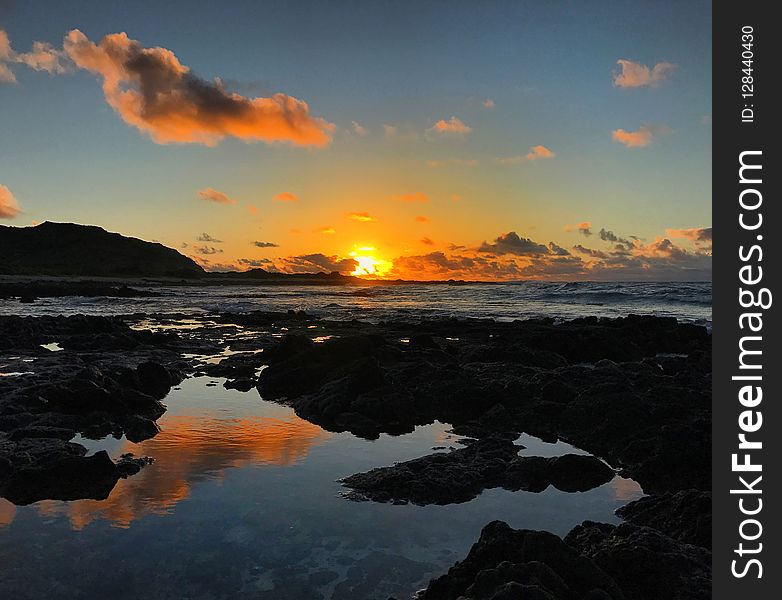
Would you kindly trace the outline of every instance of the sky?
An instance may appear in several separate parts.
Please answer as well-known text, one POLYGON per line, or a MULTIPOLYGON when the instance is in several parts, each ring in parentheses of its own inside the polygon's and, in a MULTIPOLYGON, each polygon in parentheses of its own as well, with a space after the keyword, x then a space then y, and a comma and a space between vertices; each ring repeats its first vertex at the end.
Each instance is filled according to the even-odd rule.
POLYGON ((48 220, 89 224, 174 247, 210 270, 261 268, 286 272, 338 271, 370 277, 417 279, 703 280, 711 277, 711 3, 666 1, 300 2, 63 2, 0 0, 0 223, 26 227, 48 220))

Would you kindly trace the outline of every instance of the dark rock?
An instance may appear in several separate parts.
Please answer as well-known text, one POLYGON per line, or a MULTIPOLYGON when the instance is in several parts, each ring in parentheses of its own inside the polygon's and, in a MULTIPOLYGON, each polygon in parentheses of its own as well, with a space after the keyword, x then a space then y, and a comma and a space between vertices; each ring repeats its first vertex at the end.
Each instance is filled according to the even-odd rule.
POLYGON ((123 454, 117 462, 116 467, 117 473, 119 477, 124 478, 137 474, 142 468, 154 462, 154 458, 146 457, 135 458, 133 454, 129 453, 130 454, 123 454))
POLYGON ((563 600, 579 600, 591 593, 603 592, 609 599, 622 600, 624 596, 614 580, 590 559, 581 555, 557 536, 547 532, 511 529, 506 523, 495 521, 485 526, 478 541, 474 544, 466 558, 450 568, 447 574, 430 582, 422 597, 425 600, 485 600, 500 598, 526 598, 525 593, 530 597, 563 600))
POLYGON ((415 334, 410 336, 410 343, 411 347, 415 348, 426 349, 440 349, 440 347, 435 341, 431 335, 425 334, 415 334))
POLYGON ((228 380, 223 384, 224 388, 229 389, 234 389, 243 392, 249 392, 255 385, 255 381, 250 378, 240 378, 233 380, 228 380))
POLYGON ((612 480, 615 475, 614 471, 603 462, 595 457, 572 454, 568 454, 547 459, 551 465, 551 484, 556 488, 565 492, 583 492, 599 486, 612 480))
POLYGON ((712 493, 696 490, 687 490, 678 492, 642 498, 620 508, 616 511, 619 516, 633 524, 651 527, 678 541, 711 549, 712 545, 712 493))
POLYGON ((170 388, 178 382, 172 378, 168 370, 161 364, 149 361, 141 363, 137 366, 136 370, 141 386, 141 390, 157 399, 162 399, 169 392, 170 388))
POLYGON ((47 460, 40 460, 26 468, 18 468, 0 484, 0 494, 16 505, 24 505, 46 499, 64 500, 89 499, 101 500, 107 498, 116 483, 119 476, 116 467, 104 450, 87 457, 74 455, 64 451, 57 456, 49 456, 47 460))
POLYGON ((123 419, 122 423, 126 438, 131 442, 138 443, 151 438, 158 434, 160 430, 156 423, 151 419, 136 415, 131 415, 123 419))
POLYGON ((149 419, 158 419, 165 411, 165 407, 159 400, 152 396, 142 392, 130 389, 123 389, 119 394, 119 401, 113 412, 129 413, 149 419))
POLYGON ((564 539, 569 545, 590 559, 614 579, 627 597, 639 600, 656 600, 663 598, 674 600, 707 600, 711 598, 711 552, 701 547, 685 544, 648 527, 640 527, 627 523, 616 526, 586 521, 572 530, 564 539))
POLYGON ((16 441, 27 438, 50 438, 64 440, 70 440, 76 435, 76 431, 71 429, 59 427, 55 427, 43 425, 31 425, 17 429, 11 434, 10 439, 16 441))
POLYGON ((410 502, 421 505, 458 503, 471 500, 487 488, 502 487, 506 489, 540 492, 552 484, 564 491, 586 491, 610 481, 615 473, 597 458, 589 456, 571 455, 550 458, 518 456, 519 447, 504 438, 483 438, 461 449, 445 453, 438 453, 347 477, 341 482, 352 490, 345 496, 354 500, 371 500, 383 502, 410 502))
POLYGON ((71 414, 81 414, 96 411, 110 412, 112 407, 112 399, 110 393, 92 380, 81 378, 74 378, 68 383, 61 385, 54 384, 42 390, 39 396, 45 400, 52 409, 71 414))

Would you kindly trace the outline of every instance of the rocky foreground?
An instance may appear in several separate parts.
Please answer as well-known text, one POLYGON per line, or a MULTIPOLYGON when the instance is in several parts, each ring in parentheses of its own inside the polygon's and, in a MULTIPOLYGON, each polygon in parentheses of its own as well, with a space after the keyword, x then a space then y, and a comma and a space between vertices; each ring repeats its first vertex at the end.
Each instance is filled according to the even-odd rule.
POLYGON ((425 599, 677 599, 710 597, 711 497, 711 337, 705 329, 670 319, 633 316, 616 320, 580 319, 564 323, 543 320, 505 323, 482 320, 393 323, 324 322, 293 312, 215 315, 190 319, 188 329, 160 330, 179 321, 177 316, 0 318, 0 371, 9 375, 0 377, 0 495, 19 505, 46 499, 105 498, 120 478, 132 475, 155 457, 124 457, 115 463, 103 452, 87 457, 85 447, 71 441, 78 432, 87 437, 124 434, 132 441, 155 436, 166 393, 189 374, 227 377, 227 386, 292 406, 299 416, 332 431, 346 431, 372 440, 382 433, 401 434, 435 420, 453 424, 455 432, 467 437, 464 447, 346 477, 346 496, 353 500, 425 504, 465 503, 490 487, 536 492, 552 486, 567 492, 585 491, 608 481, 618 472, 639 482, 649 496, 620 509, 621 525, 584 522, 562 539, 547 532, 515 530, 500 522, 488 523, 467 557, 420 593, 425 599), (562 439, 589 452, 594 456, 520 457, 514 441, 522 431, 548 440, 562 439))

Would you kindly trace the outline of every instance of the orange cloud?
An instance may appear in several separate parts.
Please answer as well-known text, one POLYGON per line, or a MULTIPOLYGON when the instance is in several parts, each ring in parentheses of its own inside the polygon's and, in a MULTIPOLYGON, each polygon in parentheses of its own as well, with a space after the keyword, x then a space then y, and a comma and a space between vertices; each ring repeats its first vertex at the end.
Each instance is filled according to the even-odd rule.
POLYGON ((12 84, 17 82, 16 78, 13 72, 9 69, 7 65, 1 62, 0 63, 0 84, 12 84))
POLYGON ((9 188, 0 184, 0 218, 5 219, 14 219, 21 211, 19 205, 9 188))
POLYGON ((354 212, 348 214, 348 218, 358 221, 362 222, 366 222, 375 221, 375 218, 370 215, 369 213, 365 212, 354 212))
POLYGON ((682 281, 709 280, 711 273, 711 251, 701 247, 694 251, 689 251, 674 244, 666 238, 658 237, 654 242, 644 245, 638 238, 631 242, 617 236, 609 231, 601 230, 603 241, 623 241, 606 250, 598 250, 579 245, 573 246, 573 253, 553 242, 545 245, 512 232, 498 236, 493 243, 485 242, 476 248, 454 245, 449 246, 449 253, 437 251, 428 254, 398 257, 393 262, 393 268, 384 276, 392 278, 427 280, 438 279, 499 280, 547 279, 558 280, 584 279, 589 280, 635 280, 682 281))
POLYGON ((197 192, 198 196, 203 200, 221 204, 235 204, 237 202, 224 193, 212 188, 205 188, 197 192))
POLYGON ((9 61, 14 54, 6 31, 0 28, 0 61, 9 61))
POLYGON ((320 230, 320 233, 327 234, 335 234, 337 230, 332 227, 325 227, 320 230))
POLYGON ((327 256, 321 253, 312 254, 288 257, 281 259, 276 263, 276 267, 279 271, 287 273, 312 273, 323 272, 327 273, 336 272, 347 274, 354 272, 359 265, 358 261, 353 258, 348 257, 346 258, 335 255, 327 256))
POLYGON ((523 155, 517 155, 498 158, 497 160, 500 164, 507 165, 513 165, 540 159, 548 159, 553 158, 557 155, 553 151, 542 145, 531 146, 528 153, 523 155))
POLYGON ((427 223, 431 221, 429 217, 421 215, 415 217, 415 221, 421 223, 427 223))
POLYGON ((468 134, 472 131, 472 128, 453 115, 450 119, 446 120, 442 119, 436 122, 433 126, 426 130, 427 133, 444 135, 451 134, 463 135, 468 134))
POLYGON ((252 214, 257 214, 259 210, 257 206, 253 205, 247 205, 247 210, 252 214))
POLYGON ((171 51, 164 48, 147 48, 123 33, 108 34, 96 45, 79 30, 73 30, 65 36, 64 51, 78 68, 87 70, 100 76, 106 101, 126 123, 150 135, 155 143, 197 143, 213 146, 226 137, 234 137, 245 141, 286 142, 296 145, 324 146, 330 142, 333 124, 310 115, 307 103, 285 94, 276 94, 269 98, 249 98, 227 91, 219 80, 211 82, 197 78, 171 51))
POLYGON ((667 235, 674 238, 687 239, 697 242, 705 242, 712 243, 712 227, 708 228, 671 229, 666 230, 667 235))
POLYGON ((682 258, 687 256, 687 251, 677 246, 667 238, 657 237, 654 242, 644 245, 637 242, 634 246, 632 251, 635 256, 650 258, 682 258))
POLYGON ((488 109, 491 109, 495 107, 495 101, 492 99, 486 98, 482 103, 483 106, 488 109))
POLYGON ((576 225, 572 225, 568 224, 563 229, 567 232, 571 232, 575 230, 583 235, 587 236, 591 236, 593 232, 591 230, 592 226, 591 222, 584 221, 576 225))
POLYGON ((647 66, 637 62, 625 59, 620 59, 616 62, 620 67, 620 72, 613 72, 613 82, 614 86, 624 88, 651 87, 658 87, 677 66, 669 62, 662 62, 658 63, 651 69, 647 66))
POLYGON ((401 202, 412 203, 416 202, 421 203, 426 203, 429 199, 428 195, 422 192, 413 192, 411 193, 407 193, 396 196, 395 195, 395 199, 401 202))
POLYGON ((527 160, 535 160, 542 159, 553 158, 557 155, 554 152, 542 145, 537 145, 532 147, 526 156, 527 160))
POLYGON ((290 192, 282 192, 276 195, 274 199, 281 202, 296 202, 300 199, 296 195, 290 192))
POLYGON ((424 238, 421 238, 420 242, 425 245, 434 245, 435 243, 431 238, 427 237, 422 237, 424 238))
POLYGON ((644 125, 636 131, 627 131, 623 129, 617 129, 612 132, 612 138, 613 140, 631 148, 636 147, 645 147, 652 143, 654 137, 654 133, 651 127, 652 126, 644 125))

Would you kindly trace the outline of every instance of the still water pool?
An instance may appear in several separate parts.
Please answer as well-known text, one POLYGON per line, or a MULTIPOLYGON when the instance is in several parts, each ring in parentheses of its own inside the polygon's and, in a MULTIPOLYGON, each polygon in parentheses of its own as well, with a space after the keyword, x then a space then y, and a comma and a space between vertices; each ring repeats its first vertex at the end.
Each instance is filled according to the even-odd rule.
MULTIPOLYGON (((340 477, 432 453, 434 447, 459 447, 447 424, 435 423, 398 437, 385 435, 371 442, 346 433, 334 434, 297 417, 290 408, 262 400, 254 390, 248 393, 223 389, 221 379, 197 377, 185 381, 164 400, 169 410, 159 421, 161 433, 137 445, 124 439, 78 440, 92 450, 105 449, 115 458, 124 453, 154 457, 155 462, 130 479, 120 481, 106 500, 46 501, 19 508, 0 498, 0 596, 7 598, 87 598, 220 599, 225 598, 367 600, 406 599, 465 555, 485 524, 498 518, 517 528, 545 529, 561 535, 585 519, 615 523, 614 509, 642 495, 637 483, 620 477, 586 493, 566 493, 550 488, 541 493, 488 490, 469 503, 445 506, 417 506, 351 502, 341 497, 340 477)), ((563 443, 549 444, 525 435, 518 441, 527 447, 521 454, 549 456, 579 451, 563 443)))

